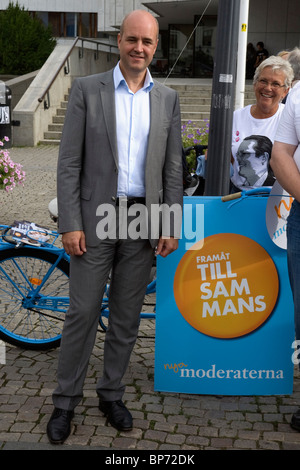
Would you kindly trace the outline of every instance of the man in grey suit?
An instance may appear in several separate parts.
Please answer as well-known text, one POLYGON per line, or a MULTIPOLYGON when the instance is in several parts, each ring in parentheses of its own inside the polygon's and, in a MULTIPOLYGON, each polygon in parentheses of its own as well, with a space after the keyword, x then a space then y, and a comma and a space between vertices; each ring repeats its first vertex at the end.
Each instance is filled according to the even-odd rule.
MULTIPOLYGON (((140 10, 132 11, 124 20, 118 38, 120 61, 112 71, 75 80, 71 91, 60 149, 57 175, 59 227, 65 249, 71 256, 70 269, 70 307, 64 324, 58 368, 58 385, 53 394, 54 410, 47 427, 48 438, 53 444, 62 443, 69 435, 75 406, 80 402, 86 373, 97 330, 101 301, 108 275, 112 268, 109 323, 105 338, 103 375, 97 385, 99 407, 112 426, 122 431, 132 430, 132 417, 122 400, 125 387, 122 382, 138 332, 139 318, 155 250, 158 255, 165 257, 177 248, 181 225, 161 223, 168 228, 168 233, 162 233, 151 215, 152 208, 158 205, 182 207, 182 179, 180 111, 177 93, 153 80, 148 69, 158 44, 158 23, 150 13, 140 10), (133 218, 130 214, 133 204, 145 208, 144 228, 149 236, 125 236, 121 221, 126 209, 127 229, 133 218), (101 230, 107 207, 114 208, 116 235, 104 237, 101 230)), ((162 220, 166 211, 162 211, 162 220)))

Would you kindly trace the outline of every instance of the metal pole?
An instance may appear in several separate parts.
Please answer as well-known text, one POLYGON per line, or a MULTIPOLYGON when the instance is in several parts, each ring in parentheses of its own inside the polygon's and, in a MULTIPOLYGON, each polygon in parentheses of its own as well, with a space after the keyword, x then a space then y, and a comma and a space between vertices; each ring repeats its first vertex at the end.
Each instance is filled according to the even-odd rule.
POLYGON ((217 42, 215 58, 212 92, 210 125, 206 174, 205 195, 210 196, 220 196, 228 193, 230 181, 230 169, 232 122, 234 103, 234 93, 236 77, 238 36, 238 32, 240 5, 240 0, 219 0, 217 34, 217 42))
POLYGON ((240 17, 239 28, 238 49, 237 72, 236 88, 235 109, 238 109, 244 107, 245 89, 246 67, 247 44, 248 32, 249 1, 250 0, 240 0, 240 17))

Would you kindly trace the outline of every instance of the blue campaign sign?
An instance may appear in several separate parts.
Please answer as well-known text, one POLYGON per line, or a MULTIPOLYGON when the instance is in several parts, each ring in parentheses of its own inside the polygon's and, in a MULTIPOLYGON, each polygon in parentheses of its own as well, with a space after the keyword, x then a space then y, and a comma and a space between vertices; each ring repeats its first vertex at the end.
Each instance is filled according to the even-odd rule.
POLYGON ((255 195, 225 202, 219 197, 185 197, 183 212, 183 228, 178 250, 165 259, 158 258, 155 363, 155 390, 184 393, 234 395, 261 395, 288 394, 292 392, 293 380, 292 344, 294 339, 293 305, 287 270, 286 251, 273 242, 266 227, 266 216, 267 196, 255 195))

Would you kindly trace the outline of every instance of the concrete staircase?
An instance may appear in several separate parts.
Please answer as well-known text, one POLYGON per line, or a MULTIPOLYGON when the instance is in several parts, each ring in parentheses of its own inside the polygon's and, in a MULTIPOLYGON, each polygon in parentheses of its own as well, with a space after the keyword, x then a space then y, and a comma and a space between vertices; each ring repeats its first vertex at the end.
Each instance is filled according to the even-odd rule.
POLYGON ((68 95, 64 95, 64 101, 60 102, 60 107, 56 111, 56 115, 52 119, 52 123, 48 127, 48 131, 44 133, 44 139, 39 143, 46 145, 59 145, 62 133, 62 130, 64 122, 68 101, 68 95))
MULTIPOLYGON (((170 87, 176 89, 179 94, 180 99, 182 124, 186 124, 191 120, 195 126, 202 127, 205 125, 205 121, 210 119, 211 93, 211 84, 171 84, 170 87)), ((47 145, 59 145, 61 137, 64 120, 68 101, 68 95, 65 95, 64 99, 57 110, 56 114, 53 118, 52 124, 48 126, 48 131, 44 133, 44 139, 39 143, 47 145)), ((246 85, 245 94, 245 100, 244 105, 255 103, 255 97, 252 85, 246 85)))
POLYGON ((201 127, 205 124, 205 120, 209 120, 210 116, 211 96, 211 85, 194 85, 196 84, 188 85, 172 85, 168 85, 177 91, 179 95, 180 100, 181 114, 182 125, 186 124, 191 120, 197 127, 201 127))

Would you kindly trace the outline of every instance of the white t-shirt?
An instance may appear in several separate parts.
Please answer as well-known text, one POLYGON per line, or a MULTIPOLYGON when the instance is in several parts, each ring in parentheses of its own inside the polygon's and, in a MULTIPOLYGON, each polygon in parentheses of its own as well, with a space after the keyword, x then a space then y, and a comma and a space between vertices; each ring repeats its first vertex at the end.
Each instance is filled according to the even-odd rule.
POLYGON ((238 188, 247 190, 265 185, 272 185, 275 180, 268 174, 269 166, 269 161, 275 136, 280 119, 281 114, 284 108, 284 104, 279 104, 278 110, 272 117, 263 119, 257 119, 252 116, 250 112, 252 105, 236 110, 233 115, 232 144, 232 154, 234 159, 233 166, 233 175, 231 179, 233 184, 238 188))
POLYGON ((294 159, 300 172, 300 107, 300 83, 296 84, 289 93, 285 108, 282 114, 279 126, 276 133, 275 140, 280 142, 298 146, 296 150, 294 155, 294 159))

